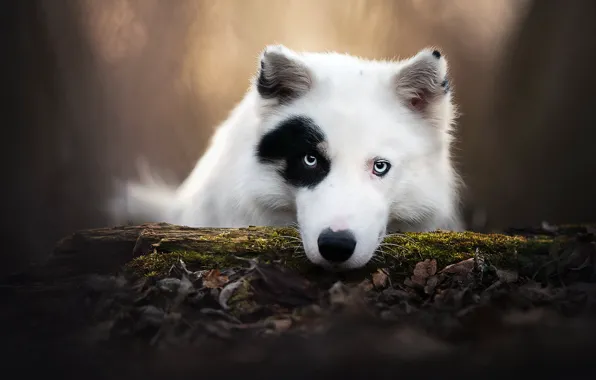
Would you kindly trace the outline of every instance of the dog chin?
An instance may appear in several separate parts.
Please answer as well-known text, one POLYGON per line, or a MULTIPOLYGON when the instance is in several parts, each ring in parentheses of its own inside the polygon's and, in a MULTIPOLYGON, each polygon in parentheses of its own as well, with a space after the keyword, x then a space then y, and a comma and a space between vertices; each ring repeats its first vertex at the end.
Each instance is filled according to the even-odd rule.
POLYGON ((324 262, 317 264, 322 267, 326 270, 330 272, 345 272, 354 269, 347 266, 346 263, 337 264, 328 262, 326 261, 322 261, 324 262))
POLYGON ((372 259, 373 255, 369 258, 365 260, 356 260, 352 258, 347 261, 340 263, 336 263, 330 262, 326 260, 319 255, 317 259, 308 258, 311 263, 315 265, 319 266, 331 272, 343 272, 360 269, 366 266, 372 259))

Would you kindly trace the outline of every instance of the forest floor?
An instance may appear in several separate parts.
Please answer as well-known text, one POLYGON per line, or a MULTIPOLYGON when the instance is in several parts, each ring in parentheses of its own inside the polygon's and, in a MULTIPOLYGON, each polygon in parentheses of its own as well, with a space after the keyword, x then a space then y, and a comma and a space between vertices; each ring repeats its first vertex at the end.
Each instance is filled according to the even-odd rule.
POLYGON ((340 273, 313 278, 277 262, 248 258, 238 260, 238 265, 205 269, 196 268, 181 257, 160 275, 140 276, 127 272, 73 276, 65 281, 31 281, 18 276, 0 283, 2 337, 5 363, 18 371, 57 371, 68 377, 85 370, 86 377, 137 378, 216 376, 226 378, 253 376, 289 379, 335 376, 393 378, 399 374, 420 377, 495 378, 530 371, 536 377, 553 378, 592 372, 596 330, 596 231, 591 227, 565 228, 551 227, 506 231, 511 236, 549 236, 556 240, 565 239, 566 245, 553 243, 547 254, 556 265, 547 275, 530 275, 496 265, 478 255, 441 267, 434 258, 422 258, 407 272, 398 277, 381 267, 361 278, 342 278, 340 273))

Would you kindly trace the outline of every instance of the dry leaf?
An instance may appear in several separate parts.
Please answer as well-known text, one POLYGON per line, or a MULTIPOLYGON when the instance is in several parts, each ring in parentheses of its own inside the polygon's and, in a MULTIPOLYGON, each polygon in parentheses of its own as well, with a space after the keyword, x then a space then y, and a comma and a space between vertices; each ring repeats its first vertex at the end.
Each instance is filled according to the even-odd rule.
POLYGON ((426 285, 424 289, 425 293, 430 295, 430 294, 434 293, 435 289, 439 282, 439 277, 437 276, 432 276, 430 277, 429 277, 426 283, 426 285))
POLYGON ((470 273, 474 270, 475 265, 474 258, 470 258, 465 260, 464 260, 454 264, 449 265, 442 270, 441 273, 447 273, 461 275, 466 275, 470 273))
POLYGON ((340 281, 336 281, 329 290, 330 301, 332 305, 337 305, 346 304, 350 294, 349 289, 340 281))
POLYGON ((435 276, 437 269, 437 263, 435 259, 431 260, 427 259, 422 262, 417 263, 415 267, 413 272, 413 276, 411 276, 411 282, 417 285, 423 286, 426 284, 426 280, 431 276, 435 276))
POLYGON ((226 285, 229 280, 228 276, 222 275, 218 269, 214 269, 205 274, 203 278, 203 286, 209 288, 220 288, 226 285))
POLYGON ((539 283, 532 281, 522 285, 519 289, 521 294, 534 302, 549 302, 557 296, 561 290, 550 286, 543 286, 539 283))
POLYGON ((566 261, 565 265, 568 269, 575 270, 580 270, 590 266, 596 257, 596 244, 592 243, 584 244, 577 246, 573 251, 568 257, 566 261))
POLYGON ((176 292, 180 286, 181 282, 181 280, 176 278, 166 278, 159 280, 156 284, 159 290, 167 292, 176 292))
POLYGON ((372 274, 372 281, 373 285, 377 288, 383 288, 387 286, 388 278, 388 276, 386 272, 382 269, 378 269, 375 273, 372 274))
POLYGON ((235 282, 229 284, 224 287, 220 293, 218 299, 218 301, 220 305, 224 310, 228 310, 230 308, 227 304, 227 302, 238 288, 242 285, 243 285, 243 281, 242 279, 235 282))
POLYGON ((270 322, 275 330, 275 331, 282 332, 288 330, 292 325, 292 320, 288 318, 284 318, 282 319, 275 319, 270 321, 270 322))
POLYGON ((499 279, 502 283, 513 283, 517 281, 519 276, 517 272, 513 271, 505 270, 500 270, 498 268, 496 272, 499 279))
POLYGON ((556 225, 552 225, 546 221, 543 221, 541 224, 541 228, 547 232, 556 233, 559 229, 556 225))
MULTIPOLYGON (((373 282, 369 279, 364 279, 363 281, 358 284, 358 288, 365 292, 371 291, 374 287, 373 282)), ((373 278, 374 280, 374 277, 373 278)))

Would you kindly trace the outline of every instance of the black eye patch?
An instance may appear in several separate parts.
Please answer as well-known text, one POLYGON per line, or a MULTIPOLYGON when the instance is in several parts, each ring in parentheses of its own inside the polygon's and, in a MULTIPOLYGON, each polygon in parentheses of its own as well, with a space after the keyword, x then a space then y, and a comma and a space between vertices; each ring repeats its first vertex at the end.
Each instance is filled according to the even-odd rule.
POLYGON ((295 116, 280 123, 276 128, 264 135, 257 147, 256 155, 262 164, 285 162, 284 168, 280 170, 280 174, 286 182, 294 186, 313 188, 328 175, 331 162, 318 150, 318 145, 325 142, 325 135, 312 119, 302 116, 295 116), (309 166, 305 164, 304 157, 307 155, 316 157, 316 165, 309 166))

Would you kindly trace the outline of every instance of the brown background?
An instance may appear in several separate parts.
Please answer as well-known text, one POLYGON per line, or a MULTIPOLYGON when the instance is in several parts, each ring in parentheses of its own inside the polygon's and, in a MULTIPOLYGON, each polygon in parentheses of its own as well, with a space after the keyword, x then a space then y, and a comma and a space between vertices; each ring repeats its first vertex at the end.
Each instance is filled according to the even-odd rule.
POLYGON ((100 0, 7 0, 1 3, 4 30, 0 33, 8 64, 3 70, 3 97, 7 112, 4 121, 2 229, 5 235, 5 260, 0 272, 11 271, 31 259, 45 258, 55 240, 75 229, 106 225, 101 203, 110 195, 112 178, 135 175, 135 158, 143 156, 166 177, 181 181, 201 154, 214 128, 241 97, 256 66, 257 55, 266 43, 283 43, 298 50, 336 50, 373 58, 407 57, 428 44, 440 47, 449 57, 457 98, 462 114, 458 129, 457 160, 467 182, 469 209, 488 215, 486 228, 553 222, 580 222, 596 220, 594 197, 596 188, 594 68, 596 3, 592 1, 466 0, 435 1, 431 0, 327 0, 100 0))

